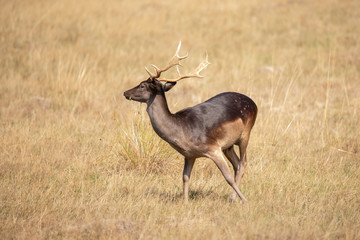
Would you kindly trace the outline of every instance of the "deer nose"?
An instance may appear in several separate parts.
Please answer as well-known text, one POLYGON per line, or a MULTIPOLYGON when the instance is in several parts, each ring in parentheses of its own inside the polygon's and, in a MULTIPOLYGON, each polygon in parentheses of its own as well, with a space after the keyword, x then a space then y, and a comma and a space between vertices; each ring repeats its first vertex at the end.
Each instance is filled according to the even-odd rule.
POLYGON ((129 95, 128 91, 125 91, 124 94, 125 98, 131 100, 130 93, 129 95))

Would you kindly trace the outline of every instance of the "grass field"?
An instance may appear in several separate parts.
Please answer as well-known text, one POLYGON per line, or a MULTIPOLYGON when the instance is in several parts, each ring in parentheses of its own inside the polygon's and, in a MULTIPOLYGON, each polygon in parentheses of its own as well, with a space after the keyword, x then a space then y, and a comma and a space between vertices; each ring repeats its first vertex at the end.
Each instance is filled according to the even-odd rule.
POLYGON ((360 3, 354 0, 222 1, 154 1, 126 0, 90 1, 0 0, 0 239, 360 239, 360 3), (257 103, 259 111, 248 148, 248 166, 239 187, 250 203, 229 203, 230 188, 212 161, 208 159, 197 159, 191 178, 189 204, 184 205, 182 199, 182 157, 153 133, 144 105, 126 100, 122 93, 148 77, 143 66, 165 65, 174 52, 180 39, 183 43, 181 55, 189 51, 190 57, 184 61, 184 72, 196 66, 207 51, 211 64, 203 73, 205 79, 184 79, 166 94, 171 112, 194 105, 224 91, 237 91, 248 95, 257 103))

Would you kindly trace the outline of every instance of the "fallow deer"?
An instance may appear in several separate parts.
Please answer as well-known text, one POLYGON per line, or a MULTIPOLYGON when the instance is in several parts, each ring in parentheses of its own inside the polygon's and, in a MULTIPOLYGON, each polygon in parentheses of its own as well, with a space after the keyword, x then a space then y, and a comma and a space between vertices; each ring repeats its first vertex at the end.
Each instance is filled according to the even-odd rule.
POLYGON ((207 157, 213 160, 227 181, 234 191, 231 195, 231 201, 235 200, 237 194, 242 201, 247 201, 243 194, 239 190, 238 185, 240 180, 243 175, 246 164, 246 152, 251 130, 255 122, 257 114, 257 106, 250 98, 242 94, 234 92, 225 92, 217 95, 204 102, 192 107, 186 108, 174 114, 170 112, 166 99, 165 94, 169 90, 176 85, 177 81, 187 78, 201 78, 200 72, 209 64, 207 57, 199 65, 195 70, 185 75, 181 75, 178 67, 182 64, 179 62, 188 56, 179 56, 181 40, 176 52, 167 66, 161 69, 154 65, 155 74, 151 73, 147 68, 145 68, 150 77, 135 87, 125 92, 124 95, 127 99, 145 103, 147 104, 147 110, 153 129, 160 137, 171 145, 175 149, 184 156, 185 160, 183 172, 183 197, 185 202, 188 202, 189 181, 191 172, 194 165, 195 160, 200 157, 207 157), (166 71, 175 66, 176 66, 179 77, 175 79, 160 78, 161 73, 166 71), (235 176, 234 179, 227 165, 224 154, 233 166, 235 176), (239 145, 240 159, 237 155, 234 150, 234 145, 239 145))

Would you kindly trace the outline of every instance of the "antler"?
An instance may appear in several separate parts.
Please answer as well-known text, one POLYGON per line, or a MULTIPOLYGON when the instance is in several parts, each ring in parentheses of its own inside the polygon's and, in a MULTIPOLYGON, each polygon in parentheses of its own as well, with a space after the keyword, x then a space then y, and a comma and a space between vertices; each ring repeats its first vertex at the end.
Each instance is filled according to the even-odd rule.
POLYGON ((178 65, 182 66, 181 65, 180 61, 188 57, 188 54, 187 54, 184 56, 180 56, 179 53, 181 46, 181 40, 178 45, 178 47, 176 51, 174 56, 173 56, 169 62, 168 66, 162 69, 159 68, 153 64, 152 65, 154 68, 156 72, 155 76, 154 74, 152 74, 145 66, 145 69, 150 76, 151 79, 159 78, 162 72, 164 72, 168 70, 172 67, 178 65))
POLYGON ((176 82, 182 79, 194 77, 198 78, 202 78, 205 76, 201 76, 200 73, 203 69, 204 69, 210 64, 208 60, 208 56, 206 53, 206 58, 199 64, 197 68, 196 68, 191 72, 185 75, 181 75, 181 74, 177 65, 177 71, 179 75, 179 77, 175 79, 159 78, 156 79, 160 81, 172 82, 176 82))
POLYGON ((162 69, 159 68, 153 64, 152 65, 156 72, 156 74, 152 74, 145 66, 145 69, 150 76, 151 79, 156 79, 160 81, 175 82, 185 78, 189 78, 194 77, 202 78, 203 76, 199 75, 201 71, 206 68, 209 63, 208 61, 208 57, 206 54, 206 59, 201 62, 197 68, 188 74, 186 75, 181 76, 178 66, 182 66, 180 62, 182 60, 188 57, 188 53, 184 56, 180 56, 179 53, 181 46, 181 41, 180 41, 177 49, 174 56, 173 56, 169 62, 168 66, 162 69), (161 73, 166 71, 170 69, 170 68, 176 66, 179 77, 175 79, 172 79, 160 78, 161 73))

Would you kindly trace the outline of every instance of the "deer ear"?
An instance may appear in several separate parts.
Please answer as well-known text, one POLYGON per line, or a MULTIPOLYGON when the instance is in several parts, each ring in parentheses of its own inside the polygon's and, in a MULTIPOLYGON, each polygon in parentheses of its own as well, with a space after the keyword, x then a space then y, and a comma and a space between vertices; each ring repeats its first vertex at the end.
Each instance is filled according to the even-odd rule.
POLYGON ((171 88, 175 86, 177 82, 165 82, 167 83, 163 84, 163 88, 164 92, 166 92, 170 90, 171 88))

